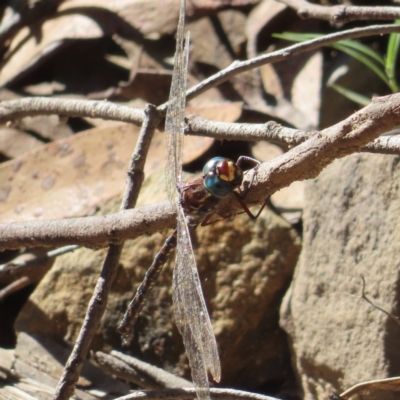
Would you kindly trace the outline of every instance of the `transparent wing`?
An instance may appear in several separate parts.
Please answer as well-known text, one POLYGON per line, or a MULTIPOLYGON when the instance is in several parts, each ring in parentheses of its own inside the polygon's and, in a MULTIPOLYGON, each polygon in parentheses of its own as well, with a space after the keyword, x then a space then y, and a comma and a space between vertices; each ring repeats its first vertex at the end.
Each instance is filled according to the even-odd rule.
POLYGON ((173 298, 175 319, 178 328, 182 336, 192 373, 192 378, 196 388, 198 396, 200 400, 205 400, 209 399, 209 388, 207 372, 208 369, 216 381, 220 380, 221 371, 219 358, 215 338, 204 299, 191 243, 188 226, 185 221, 185 217, 181 209, 178 215, 178 246, 176 252, 176 260, 174 269, 173 284, 173 298))
POLYGON ((185 1, 182 1, 177 32, 177 39, 173 74, 165 126, 167 134, 167 151, 166 180, 168 196, 173 208, 177 211, 179 200, 179 193, 177 189, 181 185, 182 165, 183 140, 184 132, 184 115, 186 100, 186 92, 187 72, 189 49, 189 32, 184 39, 184 29, 185 1))
POLYGON ((167 143, 168 153, 166 171, 166 178, 168 197, 177 214, 178 243, 173 281, 173 296, 175 320, 178 328, 181 333, 191 369, 193 382, 195 386, 199 400, 210 400, 207 370, 211 372, 215 380, 220 381, 220 364, 214 335, 203 296, 190 239, 189 232, 183 211, 180 205, 180 195, 182 164, 182 152, 184 128, 184 118, 189 42, 189 35, 184 39, 185 0, 182 0, 177 35, 177 47, 166 121, 167 143))

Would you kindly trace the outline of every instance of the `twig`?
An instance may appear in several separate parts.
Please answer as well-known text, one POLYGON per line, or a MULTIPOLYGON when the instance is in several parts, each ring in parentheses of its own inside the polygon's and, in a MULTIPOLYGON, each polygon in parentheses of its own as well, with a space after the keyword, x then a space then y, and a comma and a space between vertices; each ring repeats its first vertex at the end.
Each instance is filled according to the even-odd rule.
POLYGON ((400 325, 400 319, 382 308, 373 303, 366 295, 365 293, 365 289, 366 285, 364 276, 362 275, 361 274, 362 284, 362 289, 361 298, 363 299, 371 305, 371 306, 380 311, 386 315, 399 325, 400 325))
MULTIPOLYGON (((67 116, 75 116, 97 118, 134 123, 139 126, 145 117, 142 110, 121 106, 106 102, 97 101, 38 98, 23 99, 0 102, 0 123, 18 119, 26 116, 55 114, 67 116)), ((187 91, 187 100, 192 99, 211 88, 220 84, 241 73, 266 64, 282 61, 307 51, 312 51, 340 40, 386 34, 394 32, 400 32, 400 26, 393 24, 388 25, 379 25, 353 29, 331 34, 284 48, 246 61, 235 61, 225 69, 213 75, 187 91)), ((156 109, 164 116, 167 108, 168 103, 164 103, 156 109)))
POLYGON ((2 289, 0 291, 0 302, 4 300, 4 298, 15 292, 20 290, 31 284, 31 282, 29 278, 25 276, 24 276, 13 282, 8 285, 2 289))
POLYGON ((66 246, 55 249, 48 252, 47 255, 48 258, 57 257, 74 251, 78 249, 80 247, 76 245, 69 245, 71 246, 66 246))
POLYGON ((117 351, 112 351, 111 355, 119 359, 134 368, 138 371, 145 375, 158 385, 163 388, 192 388, 195 386, 190 382, 185 379, 176 376, 170 373, 152 365, 139 360, 117 351))
MULTIPOLYGON (((335 160, 358 151, 368 143, 396 126, 400 125, 400 94, 374 98, 370 104, 339 123, 317 133, 303 143, 271 161, 261 164, 257 170, 257 174, 246 197, 246 204, 254 204, 296 181, 315 178, 324 168, 335 160)), ((223 201, 217 211, 219 212, 230 205, 234 211, 240 209, 230 199, 223 201)), ((249 185, 250 175, 246 180, 245 185, 249 185)))
MULTIPOLYGON (((386 34, 396 32, 400 33, 400 26, 395 24, 388 25, 377 25, 361 28, 357 28, 331 34, 318 38, 290 46, 283 49, 262 55, 246 61, 236 61, 226 68, 206 79, 187 91, 187 99, 189 100, 195 97, 213 87, 221 84, 229 79, 234 77, 243 72, 271 63, 280 62, 307 51, 312 51, 335 42, 346 39, 353 39, 370 36, 386 34)), ((157 109, 164 112, 167 106, 167 102, 157 109)))
MULTIPOLYGON (((110 246, 92 297, 89 303, 87 312, 82 326, 72 352, 66 364, 62 375, 56 389, 54 399, 57 400, 67 400, 73 395, 76 383, 78 379, 85 359, 87 355, 93 338, 106 308, 109 293, 115 278, 120 255, 122 250, 123 244, 112 244, 110 246)), ((139 139, 131 159, 128 171, 126 188, 121 206, 121 209, 128 209, 135 205, 144 177, 143 171, 147 155, 154 132, 155 128, 159 121, 159 114, 155 112, 154 107, 149 105, 146 110, 146 118, 143 123, 139 139)))
MULTIPOLYGON (((165 400, 169 399, 174 400, 192 400, 196 398, 196 394, 195 389, 169 389, 145 391, 137 391, 129 395, 117 398, 114 400, 130 400, 134 399, 153 400, 165 400)), ((254 393, 230 389, 220 389, 210 388, 210 392, 212 399, 217 400, 280 400, 274 397, 262 395, 254 393)))
MULTIPOLYGON (((139 125, 143 122, 144 114, 141 110, 111 103, 87 100, 76 100, 38 97, 0 102, 0 122, 21 118, 30 115, 49 115, 53 114, 84 117, 92 117, 131 123, 139 125)), ((190 135, 211 137, 217 140, 237 140, 258 141, 265 140, 285 147, 298 145, 317 133, 317 131, 307 131, 285 127, 273 121, 263 124, 230 123, 218 122, 194 115, 186 115, 187 128, 185 134, 190 135)), ((382 137, 365 146, 361 151, 375 153, 400 155, 400 136, 393 135, 386 137, 382 137)))
POLYGON ((110 373, 120 378, 134 383, 144 389, 180 388, 184 387, 189 388, 193 388, 193 383, 169 373, 159 368, 122 353, 113 350, 110 355, 100 352, 95 353, 94 358, 99 365, 110 373))
POLYGON ((312 4, 305 0, 277 0, 296 10, 299 17, 303 19, 308 19, 313 18, 317 19, 328 20, 334 23, 346 23, 357 20, 392 20, 400 18, 400 7, 380 6, 344 6, 340 5, 332 6, 324 6, 317 4, 312 4))
MULTIPOLYGON (((273 143, 285 148, 290 148, 300 144, 307 140, 314 135, 319 133, 315 130, 304 130, 289 128, 283 126, 273 121, 270 121, 264 124, 234 123, 229 123, 212 121, 196 115, 188 115, 185 119, 187 126, 186 134, 190 135, 211 137, 217 140, 240 140, 253 141, 257 142, 263 140, 273 143)), ((385 136, 381 136, 365 146, 361 148, 362 152, 385 154, 400 155, 400 135, 396 134, 388 135, 385 131, 385 136)))
POLYGON ((129 382, 133 383, 139 387, 145 389, 159 389, 163 386, 157 385, 150 377, 150 379, 144 374, 134 368, 123 361, 109 354, 101 352, 96 352, 93 357, 96 362, 104 371, 110 375, 114 376, 119 379, 129 382))
MULTIPOLYGON (((393 378, 389 378, 378 380, 374 380, 360 383, 352 387, 344 392, 340 394, 340 399, 347 400, 358 398, 357 394, 361 393, 362 394, 366 392, 370 393, 374 391, 387 391, 400 392, 400 377, 395 377, 393 378)), ((379 394, 376 398, 380 398, 379 394)))
POLYGON ((17 291, 30 284, 37 284, 49 270, 52 267, 55 257, 77 249, 80 246, 68 246, 61 248, 45 252, 43 248, 36 249, 32 252, 25 252, 13 260, 0 266, 0 283, 3 284, 12 283, 9 285, 13 285, 15 281, 19 281, 21 278, 25 281, 21 281, 19 286, 11 286, 4 288, 3 296, 10 294, 10 290, 17 291))
POLYGON ((56 220, 35 221, 0 224, 0 251, 8 249, 18 249, 24 247, 30 248, 39 247, 57 247, 76 244, 82 246, 95 249, 106 247, 110 244, 118 244, 127 239, 132 239, 147 234, 151 234, 164 229, 173 228, 176 217, 169 203, 165 201, 104 216, 75 218, 56 220))
POLYGON ((32 253, 27 259, 26 254, 23 254, 15 259, 11 261, 4 264, 0 265, 0 275, 6 274, 11 275, 18 271, 19 273, 31 265, 46 261, 50 258, 52 258, 74 251, 80 247, 76 245, 72 245, 58 248, 50 251, 44 254, 33 255, 32 253))
MULTIPOLYGON (((245 199, 247 204, 256 204, 297 180, 302 180, 316 177, 327 165, 336 159, 357 152, 380 135, 400 125, 400 93, 374 99, 370 104, 338 124, 324 130, 316 132, 307 140, 280 156, 259 166, 256 177, 245 199)), ((103 247, 109 243, 118 243, 129 237, 137 237, 139 233, 153 233, 161 229, 173 227, 173 215, 167 203, 158 203, 148 207, 104 217, 90 217, 56 221, 20 222, 0 225, 0 249, 37 246, 60 246, 70 244, 78 244, 90 247, 103 247), (166 204, 164 210, 157 208, 162 204, 166 204), (166 210, 170 210, 168 215, 162 214, 166 210)), ((235 203, 228 200, 222 203, 218 210, 223 215, 232 215, 239 210, 235 203)), ((243 188, 249 184, 253 171, 246 174, 243 188)))
POLYGON ((9 121, 20 119, 27 116, 48 115, 56 115, 72 117, 84 117, 97 118, 132 123, 139 126, 144 122, 145 114, 143 110, 131 107, 119 105, 104 101, 53 98, 39 97, 34 97, 32 98, 26 98, 15 100, 4 101, 0 102, 0 123, 5 123, 9 121))

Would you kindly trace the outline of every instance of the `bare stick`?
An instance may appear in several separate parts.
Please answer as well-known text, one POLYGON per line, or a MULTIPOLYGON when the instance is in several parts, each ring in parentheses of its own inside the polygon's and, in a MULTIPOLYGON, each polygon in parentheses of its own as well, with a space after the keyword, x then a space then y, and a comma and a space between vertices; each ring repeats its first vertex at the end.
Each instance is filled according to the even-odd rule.
POLYGON ((365 293, 365 289, 366 285, 364 276, 361 275, 362 283, 362 287, 361 298, 363 299, 371 305, 371 306, 380 311, 386 315, 399 325, 400 325, 400 319, 382 308, 373 303, 366 295, 365 293))
MULTIPOLYGON (((88 353, 90 346, 106 307, 109 293, 115 278, 120 255, 122 250, 123 244, 119 244, 110 246, 92 297, 89 303, 87 312, 82 326, 72 352, 65 366, 63 373, 57 386, 54 398, 56 400, 67 400, 73 395, 76 383, 78 379, 85 359, 88 353)), ((130 208, 135 205, 144 177, 143 169, 155 128, 159 121, 159 116, 155 111, 154 106, 148 106, 146 112, 146 116, 136 148, 132 156, 127 176, 127 182, 124 197, 121 205, 121 209, 125 209, 130 208)))
MULTIPOLYGON (((294 56, 307 51, 312 51, 335 42, 346 39, 353 39, 370 36, 380 35, 395 32, 400 32, 400 26, 395 24, 389 25, 378 25, 361 28, 357 28, 327 35, 308 41, 292 45, 283 49, 262 55, 246 61, 234 61, 231 65, 212 76, 206 79, 187 91, 187 99, 188 101, 209 89, 220 84, 241 73, 261 66, 267 64, 286 60, 294 56)), ((157 108, 163 112, 167 105, 165 104, 157 108)))
MULTIPOLYGON (((129 395, 117 398, 114 400, 131 400, 135 399, 152 400, 193 400, 196 396, 195 389, 184 388, 186 389, 169 389, 145 391, 137 391, 129 395)), ((254 393, 230 389, 220 389, 210 388, 210 393, 213 400, 280 400, 274 397, 262 395, 254 393)))
POLYGON ((308 19, 313 18, 317 19, 328 20, 334 23, 346 23, 357 20, 392 20, 400 18, 400 7, 380 6, 344 6, 340 5, 334 6, 324 6, 310 3, 305 0, 277 0, 296 10, 299 17, 303 19, 308 19))
POLYGON ((97 363, 108 370, 112 374, 136 384, 141 388, 147 389, 180 388, 184 387, 189 388, 193 388, 194 387, 192 383, 182 378, 176 376, 164 370, 130 356, 113 350, 110 355, 100 352, 96 352, 94 357, 97 363))
POLYGON ((128 239, 133 239, 142 235, 154 233, 163 229, 172 228, 176 225, 176 215, 173 211, 168 201, 164 201, 134 209, 122 211, 104 216, 73 218, 69 219, 19 222, 0 224, 0 251, 8 249, 18 249, 24 247, 30 248, 39 247, 57 247, 75 244, 86 247, 96 249, 105 247, 113 243, 118 244, 128 239))
POLYGON ((98 118, 110 120, 128 122, 136 125, 140 125, 144 122, 145 115, 144 111, 136 108, 114 104, 106 101, 81 100, 75 99, 64 99, 40 97, 34 97, 0 102, 0 123, 4 123, 13 120, 20 119, 27 116, 46 115, 56 115, 72 117, 83 117, 98 118))
MULTIPOLYGON (((389 96, 374 98, 371 104, 339 123, 329 128, 316 132, 307 140, 284 154, 266 163, 261 164, 257 171, 257 175, 245 199, 247 205, 261 203, 266 198, 295 181, 316 177, 324 168, 336 158, 345 156, 359 151, 376 138, 395 127, 400 125, 400 93, 389 96)), ((153 215, 159 206, 148 206, 149 213, 143 208, 129 212, 129 218, 122 213, 104 217, 96 217, 78 218, 73 220, 32 222, 29 224, 20 222, 0 225, 0 249, 9 247, 16 248, 23 246, 45 246, 50 244, 56 246, 71 244, 79 244, 95 247, 105 246, 109 242, 118 243, 128 236, 137 237, 137 233, 153 233, 162 228, 158 223, 165 227, 173 227, 173 215, 167 203, 163 203, 170 214, 166 216, 161 211, 153 215), (79 234, 77 239, 72 236, 69 224, 73 224, 74 228, 78 229, 79 234), (92 234, 97 235, 98 243, 89 238, 92 234), (131 225, 128 219, 132 217, 136 218, 131 225), (53 223, 51 235, 47 229, 53 223), (111 221, 121 221, 114 225, 111 221)), ((240 211, 234 201, 230 204, 224 201, 219 210, 223 215, 231 214, 240 211)), ((244 187, 249 184, 252 174, 251 170, 246 176, 244 182, 244 187)))
MULTIPOLYGON (((217 140, 232 140, 259 141, 264 140, 287 149, 302 143, 318 133, 318 130, 304 130, 289 128, 272 121, 262 124, 238 123, 228 123, 209 120, 199 116, 193 115, 188 115, 185 119, 187 126, 185 133, 189 135, 211 137, 217 140)), ((386 132, 381 136, 359 150, 363 152, 385 154, 400 155, 400 135, 396 132, 386 132)))
MULTIPOLYGON (((4 122, 34 115, 48 115, 55 114, 69 116, 89 117, 128 122, 138 125, 144 120, 144 111, 124 106, 119 106, 111 103, 95 101, 40 98, 23 99, 0 102, 0 122, 4 122)), ((224 82, 236 76, 241 73, 266 64, 287 60, 294 56, 307 51, 311 51, 338 41, 346 39, 352 39, 396 32, 400 32, 400 26, 393 24, 388 25, 379 25, 353 29, 331 34, 315 39, 300 43, 245 61, 236 61, 223 70, 213 75, 186 92, 188 100, 196 97, 207 90, 224 82)), ((165 115, 168 102, 156 108, 161 114, 165 115)))
MULTIPOLYGON (((246 197, 246 204, 255 204, 266 197, 298 180, 312 179, 318 176, 322 170, 336 159, 357 152, 368 143, 394 127, 400 125, 400 94, 374 98, 370 104, 341 122, 319 132, 303 143, 284 154, 268 162, 261 164, 257 170, 257 175, 246 197)), ((234 212, 239 210, 235 203, 229 200, 223 201, 217 211, 220 215, 227 208, 234 212)), ((251 173, 246 175, 244 187, 249 184, 251 173)))
POLYGON ((13 293, 22 289, 32 283, 28 277, 24 276, 11 283, 2 289, 0 291, 0 302, 4 300, 5 298, 13 293))

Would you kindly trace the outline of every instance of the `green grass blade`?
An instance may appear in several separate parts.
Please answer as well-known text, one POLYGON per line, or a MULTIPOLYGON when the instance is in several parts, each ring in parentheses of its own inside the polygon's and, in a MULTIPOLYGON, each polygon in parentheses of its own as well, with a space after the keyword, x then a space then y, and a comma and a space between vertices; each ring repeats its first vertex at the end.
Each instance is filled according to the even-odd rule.
MULTIPOLYGON (((396 33, 392 33, 389 37, 386 58, 385 67, 386 73, 388 77, 392 91, 393 92, 397 92, 399 89, 396 79, 396 64, 398 56, 400 43, 400 35, 396 33)), ((400 20, 396 20, 396 24, 400 24, 400 20)))
MULTIPOLYGON (((383 66, 385 66, 385 61, 381 55, 377 52, 368 46, 356 41, 352 40, 344 40, 336 42, 348 48, 351 48, 373 59, 383 66)), ((285 32, 281 34, 274 34, 271 36, 278 38, 286 40, 291 41, 301 42, 306 40, 310 40, 324 36, 325 35, 319 34, 307 34, 299 33, 285 32)), ((334 45, 328 45, 332 47, 334 45)))
POLYGON ((372 100, 358 93, 348 89, 340 85, 333 83, 329 86, 345 97, 354 102, 362 106, 364 106, 368 105, 371 101, 372 100))
POLYGON ((332 45, 332 47, 343 52, 347 54, 366 66, 388 85, 389 88, 391 88, 390 82, 387 75, 385 71, 378 66, 371 60, 367 57, 357 51, 347 47, 343 46, 339 42, 332 45))
POLYGON ((365 55, 376 61, 383 66, 385 65, 385 61, 383 57, 377 52, 370 47, 359 42, 352 40, 345 40, 337 42, 339 44, 344 45, 348 48, 353 49, 356 51, 365 55))

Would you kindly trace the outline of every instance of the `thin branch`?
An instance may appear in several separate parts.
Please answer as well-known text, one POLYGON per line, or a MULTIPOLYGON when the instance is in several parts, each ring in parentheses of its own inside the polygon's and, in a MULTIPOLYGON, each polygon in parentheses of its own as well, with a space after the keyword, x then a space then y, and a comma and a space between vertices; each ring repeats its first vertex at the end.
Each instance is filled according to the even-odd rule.
MULTIPOLYGON (((257 170, 256 177, 249 192, 246 197, 246 203, 255 204, 295 181, 316 178, 324 168, 335 160, 358 151, 376 138, 400 124, 400 93, 387 96, 374 98, 370 104, 339 123, 317 133, 303 143, 284 154, 268 162, 261 164, 257 170)), ((222 212, 228 205, 238 211, 234 203, 228 199, 221 204, 217 211, 222 212)), ((247 178, 245 185, 250 183, 247 178)))
POLYGON ((333 23, 346 23, 357 20, 394 20, 400 18, 400 8, 392 6, 344 6, 340 5, 332 6, 324 6, 317 4, 312 4, 305 0, 277 0, 296 10, 299 17, 305 19, 315 18, 316 19, 327 20, 333 23))
POLYGON ((108 374, 125 381, 133 383, 139 387, 145 389, 159 389, 163 387, 156 384, 153 380, 148 378, 147 376, 126 363, 118 358, 106 353, 100 352, 96 352, 93 357, 96 362, 100 367, 104 371, 108 374))
MULTIPOLYGON (((27 116, 56 114, 66 116, 88 117, 127 122, 139 125, 144 121, 144 111, 137 109, 100 101, 75 100, 48 98, 42 98, 38 97, 0 102, 0 124, 27 116)), ((379 25, 353 29, 332 34, 297 44, 245 61, 235 61, 225 69, 213 75, 187 91, 187 100, 192 99, 211 88, 220 84, 236 76, 241 73, 263 65, 286 60, 296 55, 319 48, 344 39, 353 39, 396 32, 400 33, 400 26, 395 24, 379 25)), ((156 109, 160 114, 165 115, 168 103, 164 103, 156 109)))
POLYGON ((105 101, 52 98, 40 97, 34 97, 0 102, 0 124, 30 116, 45 115, 56 115, 72 117, 86 117, 95 118, 132 123, 139 126, 143 123, 145 116, 145 111, 131 107, 118 105, 105 101))
MULTIPOLYGON (((388 96, 376 98, 370 104, 338 124, 324 130, 316 132, 307 140, 280 156, 259 166, 254 180, 245 200, 248 205, 260 203, 277 191, 297 181, 316 177, 325 167, 336 159, 359 151, 382 134, 400 125, 400 93, 388 96)), ((78 244, 90 247, 104 246, 109 243, 119 243, 129 237, 135 237, 145 233, 150 234, 165 228, 172 228, 174 224, 174 217, 171 209, 166 202, 103 217, 91 217, 51 221, 18 222, 0 225, 0 249, 51 245, 55 247, 71 244, 78 244)), ((232 215, 239 211, 236 203, 226 199, 217 210, 222 215, 232 215)), ((251 170, 246 173, 242 188, 248 187, 255 170, 251 170)), ((277 125, 271 125, 274 130, 277 125)))
POLYGON ((96 352, 94 356, 96 362, 104 368, 110 373, 135 384, 144 389, 180 388, 192 388, 194 387, 192 383, 182 378, 176 376, 164 370, 125 354, 113 350, 110 355, 100 352, 96 352))
POLYGON ((0 302, 2 301, 8 296, 26 287, 32 283, 28 277, 24 276, 11 283, 2 289, 0 291, 0 302))
POLYGON ((158 385, 163 388, 192 388, 194 387, 193 383, 182 378, 172 374, 162 369, 142 361, 138 359, 114 350, 111 353, 111 355, 121 360, 146 376, 158 385))
MULTIPOLYGON (((206 79, 187 91, 187 99, 189 100, 195 97, 213 87, 221 84, 229 79, 234 77, 243 72, 259 67, 263 65, 287 60, 294 56, 308 51, 312 51, 322 47, 341 40, 350 39, 386 34, 394 32, 400 33, 400 26, 395 24, 388 25, 377 25, 361 28, 357 28, 331 34, 318 38, 304 42, 295 44, 286 48, 262 55, 246 61, 236 61, 226 68, 206 79)), ((157 109, 164 112, 167 106, 167 102, 157 109)))
POLYGON ((76 250, 80 247, 76 245, 71 245, 55 249, 43 254, 23 254, 16 258, 11 261, 4 264, 0 265, 0 276, 20 274, 32 265, 45 262, 49 260, 50 258, 54 258, 76 250))
POLYGON ((391 319, 397 324, 400 325, 400 319, 382 308, 373 303, 366 295, 365 293, 365 289, 366 285, 364 276, 361 275, 362 282, 362 286, 361 299, 363 299, 368 303, 374 308, 379 311, 380 311, 386 315, 391 319))
MULTIPOLYGON (((186 134, 190 135, 211 137, 217 140, 242 140, 258 142, 264 140, 280 146, 284 148, 290 148, 304 142, 314 135, 319 133, 315 130, 303 130, 284 127, 274 121, 270 121, 264 124, 234 123, 217 122, 195 115, 188 115, 185 119, 187 125, 186 134)), ((389 135, 386 131, 384 135, 376 139, 372 142, 361 148, 362 152, 385 154, 400 155, 400 136, 398 131, 389 135)))
POLYGON ((388 378, 379 380, 375 380, 364 382, 357 384, 344 392, 340 394, 340 399, 347 400, 353 399, 358 397, 357 394, 362 394, 366 392, 370 393, 374 391, 393 391, 398 392, 400 387, 400 377, 395 377, 393 378, 388 378))
MULTIPOLYGON (((138 109, 106 102, 86 100, 76 100, 38 97, 0 102, 0 123, 30 115, 50 115, 54 114, 81 117, 90 117, 132 123, 139 125, 143 122, 144 112, 138 109)), ((187 128, 185 134, 190 135, 211 137, 217 140, 237 140, 258 141, 265 140, 278 145, 287 147, 298 145, 312 136, 317 131, 306 131, 285 127, 273 121, 263 124, 229 123, 212 121, 196 115, 186 115, 187 128)), ((364 147, 361 151, 375 153, 400 155, 400 136, 393 135, 380 138, 364 147)))
MULTIPOLYGON (((97 330, 107 304, 108 296, 115 279, 120 256, 123 247, 123 243, 110 245, 99 277, 89 304, 85 318, 79 334, 71 354, 66 364, 62 375, 56 388, 54 400, 67 400, 73 395, 84 361, 88 353, 93 338, 97 330)), ((136 147, 131 159, 128 171, 126 188, 121 206, 121 209, 127 209, 134 206, 138 197, 144 177, 144 167, 151 141, 157 124, 158 124, 160 117, 153 106, 149 105, 146 110, 146 115, 136 147)))
POLYGON ((0 224, 0 251, 11 249, 43 247, 57 247, 77 244, 86 247, 96 249, 105 247, 111 244, 119 244, 128 239, 132 239, 147 234, 151 234, 166 229, 173 228, 176 217, 168 201, 165 201, 130 210, 122 211, 104 216, 100 216, 39 221, 19 222, 0 224))
MULTIPOLYGON (((114 400, 130 400, 134 399, 153 400, 192 400, 196 398, 196 394, 195 389, 184 388, 186 389, 169 389, 145 391, 137 391, 129 395, 117 398, 114 400)), ((220 389, 210 388, 210 394, 213 400, 280 400, 274 397, 262 395, 254 393, 230 389, 220 389)))

